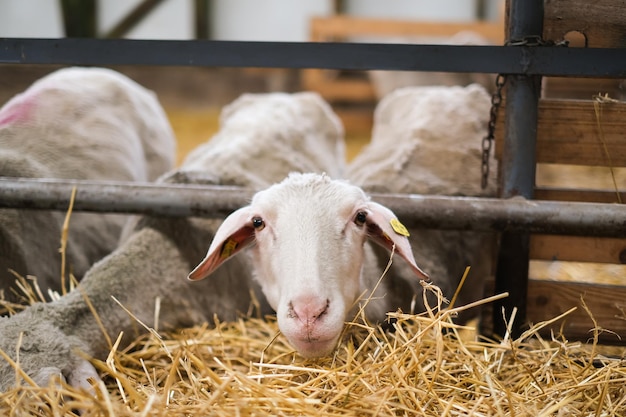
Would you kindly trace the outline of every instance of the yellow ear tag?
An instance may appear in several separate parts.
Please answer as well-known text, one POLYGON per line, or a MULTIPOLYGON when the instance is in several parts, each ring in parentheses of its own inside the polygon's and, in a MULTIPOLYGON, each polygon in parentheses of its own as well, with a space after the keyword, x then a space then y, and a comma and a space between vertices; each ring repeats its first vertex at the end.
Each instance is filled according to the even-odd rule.
POLYGON ((395 218, 390 220, 390 224, 395 232, 400 235, 408 237, 410 235, 408 231, 404 225, 397 219, 396 220, 395 218))
POLYGON ((235 240, 229 239, 224 245, 221 252, 220 256, 223 258, 227 258, 230 257, 235 250, 237 248, 238 244, 235 240))

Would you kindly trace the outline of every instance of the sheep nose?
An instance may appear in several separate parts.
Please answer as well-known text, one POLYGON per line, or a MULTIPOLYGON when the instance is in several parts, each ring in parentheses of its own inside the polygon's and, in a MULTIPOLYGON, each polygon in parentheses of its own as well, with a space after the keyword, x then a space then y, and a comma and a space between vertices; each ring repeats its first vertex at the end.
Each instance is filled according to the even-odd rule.
POLYGON ((329 300, 306 296, 304 297, 299 297, 293 300, 289 304, 289 317, 299 320, 304 325, 309 326, 313 324, 325 314, 327 313, 329 306, 329 300))

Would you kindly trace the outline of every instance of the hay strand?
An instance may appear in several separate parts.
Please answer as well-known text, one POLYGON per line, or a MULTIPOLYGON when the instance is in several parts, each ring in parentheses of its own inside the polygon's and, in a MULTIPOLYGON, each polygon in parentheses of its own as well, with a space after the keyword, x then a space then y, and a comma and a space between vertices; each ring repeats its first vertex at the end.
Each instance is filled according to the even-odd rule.
POLYGON ((598 130, 598 137, 602 147, 607 163, 616 195, 618 203, 622 204, 621 196, 616 177, 614 165, 605 139, 602 120, 602 106, 605 104, 616 103, 620 101, 610 98, 607 93, 606 95, 599 94, 593 96, 593 104, 596 121, 596 126, 598 130))
MULTIPOLYGON (((518 340, 507 337, 500 341, 459 337, 459 331, 464 328, 451 321, 455 313, 467 306, 440 309, 444 302, 437 288, 425 283, 425 289, 439 295, 438 302, 423 314, 390 313, 390 318, 395 320, 394 331, 389 332, 365 322, 361 313, 348 325, 343 340, 332 357, 312 361, 299 358, 278 330, 275 318, 244 318, 226 323, 216 320, 212 329, 206 325, 160 334, 153 328, 132 344, 132 349, 118 350, 119 335, 106 361, 91 361, 103 376, 91 393, 58 383, 45 387, 36 387, 23 372, 18 378, 28 383, 0 395, 0 414, 52 416, 73 415, 79 409, 86 416, 176 416, 190 415, 239 416, 273 415, 382 416, 414 415, 439 416, 476 415, 480 416, 623 415, 626 411, 626 360, 602 356, 595 337, 589 344, 570 342, 556 335, 547 341, 540 336, 540 330, 566 317, 572 309, 551 320, 533 325, 518 340)), ((476 302, 478 306, 503 295, 476 302)))
POLYGON ((66 254, 69 231, 69 227, 70 219, 72 214, 77 190, 77 186, 73 186, 68 209, 66 213, 62 227, 61 236, 61 241, 59 251, 61 255, 61 290, 63 295, 67 294, 66 281, 66 254))

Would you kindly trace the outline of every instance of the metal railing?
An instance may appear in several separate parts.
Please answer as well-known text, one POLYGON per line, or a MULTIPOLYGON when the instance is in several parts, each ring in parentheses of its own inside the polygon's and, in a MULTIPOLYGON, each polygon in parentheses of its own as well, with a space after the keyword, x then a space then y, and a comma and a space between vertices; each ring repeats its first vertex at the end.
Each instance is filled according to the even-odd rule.
MULTIPOLYGON (((408 194, 374 194, 370 197, 394 211, 406 226, 438 229, 507 232, 531 232, 549 234, 590 235, 612 237, 623 236, 626 229, 626 206, 615 204, 526 200, 522 198, 505 199, 470 197, 454 197, 408 194)), ((144 183, 41 179, 21 179, 0 177, 0 208, 22 208, 44 210, 68 210, 73 189, 77 189, 72 208, 77 211, 125 213, 172 217, 196 216, 201 217, 224 216, 249 203, 253 191, 238 187, 212 186, 189 184, 144 183)))

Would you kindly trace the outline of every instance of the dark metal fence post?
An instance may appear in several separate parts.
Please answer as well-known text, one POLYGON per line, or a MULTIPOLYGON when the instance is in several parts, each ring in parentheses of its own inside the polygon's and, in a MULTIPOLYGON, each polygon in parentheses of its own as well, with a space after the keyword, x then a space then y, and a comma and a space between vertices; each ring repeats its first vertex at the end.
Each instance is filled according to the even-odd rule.
POLYGON ((97 4, 96 0, 60 0, 61 7, 65 32, 65 36, 70 37, 92 38, 97 36, 97 25, 98 19, 97 4))
MULTIPOLYGON (((520 196, 532 199, 535 180, 535 159, 538 106, 541 76, 511 75, 507 80, 504 147, 503 156, 500 162, 501 176, 501 198, 520 196)), ((506 320, 510 319, 513 309, 517 307, 517 314, 511 328, 513 337, 517 337, 521 332, 526 320, 526 307, 529 264, 529 233, 505 232, 501 237, 496 273, 495 292, 509 292, 509 297, 494 305, 494 331, 496 335, 504 336, 506 329, 506 320)), ((543 24, 543 0, 511 0, 509 13, 508 40, 519 40, 531 35, 542 36, 543 24)), ((513 47, 530 48, 526 46, 510 46, 513 47)))
POLYGON ((211 35, 211 22, 210 24, 211 5, 210 0, 195 0, 194 21, 195 19, 195 39, 210 39, 211 35))

